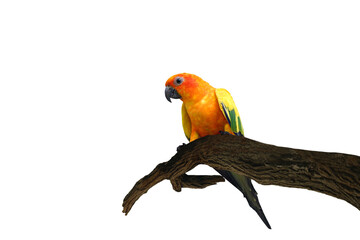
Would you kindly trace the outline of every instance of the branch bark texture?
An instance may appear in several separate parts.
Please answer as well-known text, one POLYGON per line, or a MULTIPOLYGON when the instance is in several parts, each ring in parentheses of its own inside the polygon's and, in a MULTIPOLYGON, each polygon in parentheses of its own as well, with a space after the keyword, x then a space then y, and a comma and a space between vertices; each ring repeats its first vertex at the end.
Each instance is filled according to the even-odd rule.
POLYGON ((156 184, 165 179, 170 179, 174 190, 180 191, 182 187, 201 188, 223 181, 222 176, 189 176, 184 174, 199 164, 205 164, 216 169, 232 171, 249 177, 261 184, 268 185, 277 185, 281 186, 307 189, 323 193, 346 201, 360 210, 360 157, 354 155, 303 150, 281 147, 262 143, 243 137, 228 135, 215 135, 204 137, 185 145, 167 162, 161 163, 148 175, 139 180, 123 200, 123 211, 126 215, 138 198, 156 184))

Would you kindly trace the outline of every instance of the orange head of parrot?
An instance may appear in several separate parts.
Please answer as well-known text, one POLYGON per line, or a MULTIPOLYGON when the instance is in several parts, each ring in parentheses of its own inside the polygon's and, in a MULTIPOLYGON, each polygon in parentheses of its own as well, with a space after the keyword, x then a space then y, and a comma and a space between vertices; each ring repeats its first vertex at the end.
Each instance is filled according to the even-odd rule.
POLYGON ((165 94, 166 98, 169 102, 171 102, 171 98, 185 100, 190 99, 198 93, 199 87, 200 87, 205 84, 209 85, 199 77, 193 74, 183 73, 181 74, 177 74, 169 78, 166 82, 165 94))

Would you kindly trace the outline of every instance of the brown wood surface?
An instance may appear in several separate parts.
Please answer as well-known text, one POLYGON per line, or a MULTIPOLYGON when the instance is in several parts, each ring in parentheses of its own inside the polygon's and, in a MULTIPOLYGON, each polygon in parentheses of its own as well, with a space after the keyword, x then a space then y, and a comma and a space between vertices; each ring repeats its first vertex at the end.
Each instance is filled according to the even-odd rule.
POLYGON ((181 187, 203 188, 225 180, 220 176, 191 176, 184 174, 201 163, 217 169, 230 171, 245 175, 261 184, 268 185, 275 185, 298 188, 303 188, 319 192, 345 200, 360 210, 360 157, 354 155, 303 150, 281 147, 262 143, 243 137, 228 135, 216 135, 204 137, 185 145, 167 162, 161 163, 148 175, 139 180, 123 200, 123 211, 126 215, 137 200, 153 186, 165 179, 170 180, 174 190, 181 191, 181 187))

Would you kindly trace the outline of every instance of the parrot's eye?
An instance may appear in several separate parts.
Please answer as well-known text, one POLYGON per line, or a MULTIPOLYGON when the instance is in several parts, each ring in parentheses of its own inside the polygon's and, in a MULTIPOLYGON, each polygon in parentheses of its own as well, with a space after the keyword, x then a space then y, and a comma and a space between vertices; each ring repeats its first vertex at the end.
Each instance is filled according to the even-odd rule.
POLYGON ((174 80, 174 84, 177 86, 181 85, 184 80, 182 77, 176 77, 174 80))

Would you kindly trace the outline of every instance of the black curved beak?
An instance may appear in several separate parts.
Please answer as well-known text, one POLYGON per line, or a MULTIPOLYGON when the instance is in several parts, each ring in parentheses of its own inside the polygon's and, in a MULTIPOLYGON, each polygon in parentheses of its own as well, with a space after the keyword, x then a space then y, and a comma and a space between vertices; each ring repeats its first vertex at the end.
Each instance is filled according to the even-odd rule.
POLYGON ((172 87, 170 86, 166 86, 165 91, 165 96, 168 101, 171 102, 171 98, 176 99, 180 99, 181 97, 179 93, 172 87))

